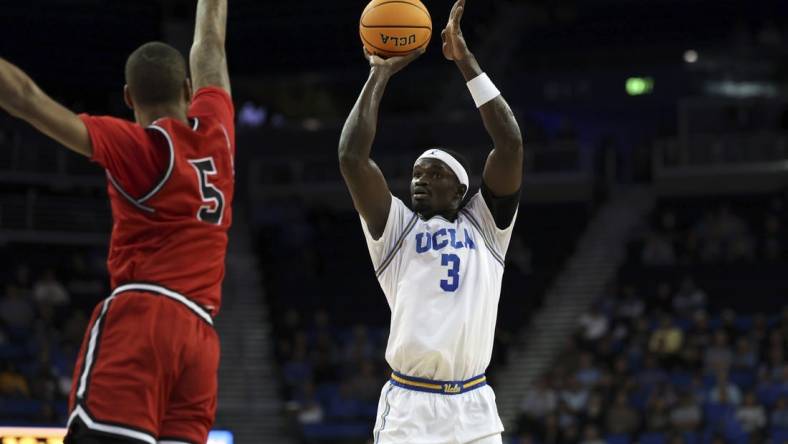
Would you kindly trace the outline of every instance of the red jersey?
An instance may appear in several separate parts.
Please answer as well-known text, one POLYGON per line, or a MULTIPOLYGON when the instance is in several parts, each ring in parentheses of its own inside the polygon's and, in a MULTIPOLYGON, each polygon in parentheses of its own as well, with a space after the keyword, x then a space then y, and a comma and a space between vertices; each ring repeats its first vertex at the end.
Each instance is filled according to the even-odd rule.
POLYGON ((159 119, 146 128, 125 120, 109 117, 80 116, 88 129, 93 147, 92 160, 105 168, 113 216, 113 226, 108 261, 108 267, 113 288, 129 283, 138 282, 157 284, 180 293, 202 306, 215 316, 219 309, 227 243, 227 232, 231 223, 231 207, 234 190, 234 160, 235 148, 234 111, 230 95, 221 88, 207 87, 199 90, 194 96, 188 113, 189 125, 172 118, 159 119))

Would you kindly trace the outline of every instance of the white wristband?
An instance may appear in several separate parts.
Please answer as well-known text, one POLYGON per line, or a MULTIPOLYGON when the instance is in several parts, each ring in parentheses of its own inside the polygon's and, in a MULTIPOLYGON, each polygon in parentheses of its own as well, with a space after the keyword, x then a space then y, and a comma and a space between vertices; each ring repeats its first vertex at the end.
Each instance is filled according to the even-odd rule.
POLYGON ((478 108, 501 95, 500 91, 495 86, 486 73, 483 73, 467 82, 467 86, 477 107, 478 108))

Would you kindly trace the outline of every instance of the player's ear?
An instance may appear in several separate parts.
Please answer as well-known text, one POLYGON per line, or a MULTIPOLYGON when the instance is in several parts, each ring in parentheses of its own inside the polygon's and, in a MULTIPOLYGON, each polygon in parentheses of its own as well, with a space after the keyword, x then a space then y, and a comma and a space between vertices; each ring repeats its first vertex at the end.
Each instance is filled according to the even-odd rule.
POLYGON ((462 200, 465 195, 466 192, 468 187, 466 185, 462 184, 461 183, 458 187, 458 191, 457 196, 460 201, 462 200))
POLYGON ((133 110, 134 108, 134 103, 127 83, 125 86, 124 84, 123 92, 124 100, 126 104, 129 108, 133 110))

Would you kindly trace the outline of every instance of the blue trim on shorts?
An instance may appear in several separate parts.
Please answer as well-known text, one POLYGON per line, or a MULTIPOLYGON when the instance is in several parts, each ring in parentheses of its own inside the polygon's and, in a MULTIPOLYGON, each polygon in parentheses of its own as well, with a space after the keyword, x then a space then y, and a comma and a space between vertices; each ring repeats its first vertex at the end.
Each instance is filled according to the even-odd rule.
POLYGON ((449 395, 455 395, 472 391, 487 385, 486 377, 484 374, 475 376, 464 381, 438 381, 404 375, 398 372, 393 372, 390 382, 393 385, 404 389, 422 392, 449 395))

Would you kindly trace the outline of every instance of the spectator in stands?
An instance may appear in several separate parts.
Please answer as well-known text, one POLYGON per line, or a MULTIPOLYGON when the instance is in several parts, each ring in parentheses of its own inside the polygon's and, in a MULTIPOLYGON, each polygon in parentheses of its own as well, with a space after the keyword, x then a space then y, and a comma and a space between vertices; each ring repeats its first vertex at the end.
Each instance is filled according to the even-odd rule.
POLYGON ((716 374, 716 382, 709 392, 709 401, 716 404, 721 404, 737 406, 741 403, 742 399, 741 390, 736 385, 729 381, 729 379, 727 371, 721 370, 716 374))
POLYGON ((738 338, 736 345, 736 350, 733 357, 732 365, 734 369, 741 370, 755 370, 758 360, 757 353, 756 353, 747 337, 742 336, 738 338))
POLYGON ((305 343, 297 343, 293 351, 292 358, 283 365, 283 375, 286 383, 290 391, 291 398, 299 396, 305 382, 312 381, 312 368, 311 364, 307 358, 307 351, 305 343))
POLYGON ((692 323, 687 336, 689 344, 703 350, 712 344, 714 337, 713 332, 709 324, 708 316, 706 312, 701 309, 693 314, 692 323))
POLYGON ((604 336, 608 332, 609 326, 609 322, 607 317, 597 306, 593 306, 591 310, 580 317, 578 322, 581 329, 581 337, 584 342, 589 343, 597 340, 604 336))
POLYGON ((545 419, 544 424, 539 430, 538 437, 538 441, 543 444, 560 444, 562 440, 561 428, 559 426, 558 416, 557 413, 549 414, 545 419))
POLYGON ((40 304, 44 304, 56 307, 70 304, 70 297, 65 287, 56 279, 54 271, 50 269, 43 274, 42 278, 35 283, 33 287, 33 299, 40 304))
POLYGON ((783 256, 783 251, 786 247, 784 237, 782 232, 780 220, 776 215, 771 214, 766 217, 764 225, 764 233, 762 237, 760 246, 761 252, 761 256, 768 261, 779 261, 783 256))
POLYGON ((672 425, 677 431, 684 432, 692 432, 698 430, 702 420, 701 409, 699 404, 691 392, 687 392, 681 396, 678 404, 670 411, 670 421, 672 425))
POLYGON ((35 314, 33 306, 30 300, 24 295, 19 287, 11 285, 5 287, 5 293, 0 300, 0 319, 9 330, 10 337, 25 337, 30 331, 35 314))
POLYGON ((640 415, 629 403, 626 392, 622 390, 616 393, 613 403, 608 411, 606 422, 607 433, 619 435, 631 435, 637 430, 640 425, 640 415))
POLYGON ((625 321, 630 321, 641 317, 645 311, 645 305, 642 298, 638 297, 635 287, 631 285, 627 285, 622 288, 622 299, 618 305, 617 316, 625 321))
POLYGON ((663 364, 672 367, 676 362, 676 356, 681 350, 683 343, 683 331, 675 325, 672 318, 668 315, 663 315, 661 319, 660 326, 653 332, 649 342, 649 351, 657 355, 663 364))
POLYGON ((322 406, 317 400, 315 396, 315 386, 310 382, 303 385, 303 393, 297 404, 297 415, 298 421, 302 424, 314 424, 323 422, 324 414, 322 406))
POLYGON ((721 371, 726 372, 731 367, 733 360, 733 353, 728 344, 728 335, 722 330, 717 330, 714 335, 713 345, 707 348, 704 358, 704 366, 707 372, 713 374, 721 371))
POLYGON ((775 429, 788 430, 788 397, 782 395, 777 401, 775 405, 771 415, 770 420, 771 427, 775 429))
POLYGON ((676 264, 676 254, 673 244, 669 238, 654 232, 650 232, 646 237, 641 256, 641 260, 644 265, 651 266, 667 266, 676 264))
MULTIPOLYGON (((751 437, 760 436, 766 425, 767 420, 766 413, 764 406, 758 403, 755 393, 751 391, 745 395, 743 403, 737 410, 736 414, 736 418, 744 431, 751 435, 751 437)), ((760 441, 759 438, 754 441, 760 441)))
POLYGON ((580 444, 605 444, 605 441, 601 438, 599 430, 596 426, 592 425, 587 425, 583 430, 583 438, 580 444))
POLYGON ((543 377, 538 381, 536 385, 529 388, 526 392, 520 407, 521 411, 527 419, 533 421, 542 419, 555 411, 557 407, 558 397, 556 393, 552 388, 547 377, 543 377))
POLYGON ((357 400, 376 403, 380 396, 380 388, 383 384, 374 364, 371 360, 363 361, 358 376, 354 377, 350 385, 350 397, 357 400))
POLYGON ((586 388, 590 388, 597 384, 602 377, 602 373, 599 368, 595 366, 592 354, 584 351, 580 356, 579 364, 579 368, 574 376, 580 384, 586 388))
POLYGON ((30 390, 27 382, 23 375, 18 372, 13 362, 5 362, 2 370, 0 373, 0 397, 17 398, 26 398, 30 396, 30 390))
POLYGON ((353 329, 353 335, 351 341, 348 342, 345 349, 345 361, 349 363, 353 362, 360 364, 361 361, 368 359, 373 359, 377 353, 372 342, 369 337, 368 331, 366 325, 358 324, 353 329))
POLYGON ((587 425, 593 425, 601 429, 605 424, 605 416, 606 411, 602 394, 598 391, 593 391, 589 397, 588 402, 583 417, 583 423, 587 425))
POLYGON ((642 388, 652 388, 667 381, 668 377, 667 373, 660 365, 655 355, 650 354, 645 357, 644 365, 640 372, 638 373, 636 378, 638 386, 642 388))
POLYGON ((683 317, 688 317, 699 310, 705 310, 707 298, 706 293, 698 287, 692 277, 688 276, 683 279, 678 291, 673 298, 672 305, 676 314, 683 317))
POLYGON ((645 417, 645 424, 647 432, 663 432, 668 430, 670 426, 670 414, 668 410, 668 404, 665 397, 657 395, 651 397, 647 406, 645 417))
POLYGON ((647 312, 650 313, 664 312, 672 314, 673 308, 672 300, 673 298, 673 289, 671 283, 662 281, 657 285, 655 297, 649 298, 647 301, 647 312))
POLYGON ((580 383, 576 377, 569 377, 564 388, 561 392, 559 398, 559 408, 564 402, 572 412, 577 413, 582 412, 586 407, 589 396, 589 390, 580 383))

